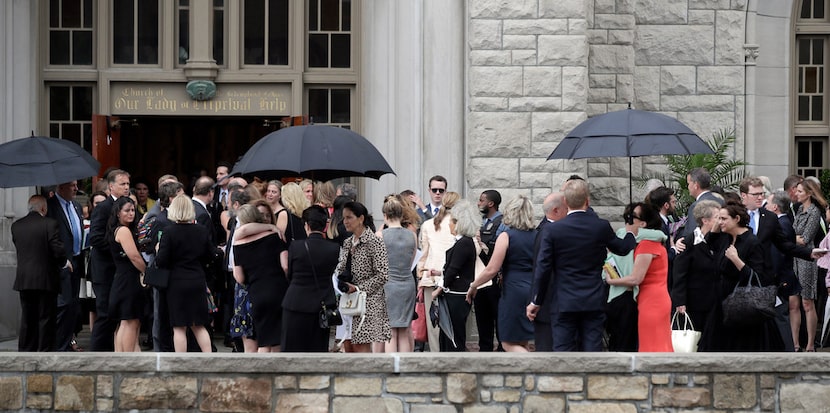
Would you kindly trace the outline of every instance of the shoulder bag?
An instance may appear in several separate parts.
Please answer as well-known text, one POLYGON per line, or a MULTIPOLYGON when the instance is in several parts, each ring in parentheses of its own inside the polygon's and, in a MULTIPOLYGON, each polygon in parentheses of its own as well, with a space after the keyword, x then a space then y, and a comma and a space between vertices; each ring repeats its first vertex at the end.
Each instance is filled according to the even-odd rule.
POLYGON ((144 275, 144 283, 160 290, 164 290, 168 288, 170 274, 170 270, 166 268, 158 268, 155 258, 146 267, 144 275))
POLYGON ((761 286, 760 280, 757 274, 754 270, 750 269, 751 273, 746 286, 741 286, 738 282, 733 291, 722 303, 723 315, 723 322, 725 326, 746 325, 759 324, 774 315, 774 310, 777 286, 761 286), (752 284, 754 279, 757 285, 752 284))
MULTIPOLYGON (((328 308, 326 305, 324 300, 321 300, 321 308, 318 317, 318 324, 321 329, 328 329, 333 326, 341 325, 344 322, 338 308, 328 308)), ((310 261, 312 270, 312 274, 314 278, 315 285, 318 290, 320 289, 314 265, 314 261, 311 255, 306 240, 304 246, 308 254, 310 261)))

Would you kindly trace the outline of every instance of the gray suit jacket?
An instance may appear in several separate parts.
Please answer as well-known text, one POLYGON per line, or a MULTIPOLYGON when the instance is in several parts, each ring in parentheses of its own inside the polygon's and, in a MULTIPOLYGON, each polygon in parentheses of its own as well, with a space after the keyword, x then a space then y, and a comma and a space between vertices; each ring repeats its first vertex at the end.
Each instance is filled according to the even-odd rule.
POLYGON ((695 205, 701 200, 712 200, 717 202, 721 205, 723 205, 723 200, 710 191, 707 191, 699 196, 699 198, 689 206, 687 213, 687 219, 685 227, 683 233, 683 237, 693 234, 694 230, 697 226, 696 220, 695 220, 693 212, 695 205))

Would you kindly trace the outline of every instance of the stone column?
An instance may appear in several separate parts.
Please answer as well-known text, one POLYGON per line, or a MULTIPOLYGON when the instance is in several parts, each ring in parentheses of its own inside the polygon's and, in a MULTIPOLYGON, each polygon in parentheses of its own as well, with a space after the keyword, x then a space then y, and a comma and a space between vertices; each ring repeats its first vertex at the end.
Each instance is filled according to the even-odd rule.
POLYGON ((191 0, 190 5, 190 16, 189 20, 190 26, 190 43, 189 58, 186 63, 184 71, 189 80, 203 79, 212 80, 217 76, 218 71, 218 67, 212 55, 213 35, 213 13, 212 0, 191 0))
POLYGON ((450 190, 463 190, 463 125, 464 121, 463 86, 464 70, 463 53, 463 2, 432 0, 404 2, 392 0, 361 1, 361 72, 359 92, 361 130, 389 161, 398 176, 386 175, 377 182, 368 179, 361 195, 376 218, 381 218, 380 209, 383 195, 411 188, 426 200, 427 179, 434 174, 443 174, 450 182, 450 190))
MULTIPOLYGON (((41 50, 38 41, 38 12, 40 2, 24 0, 0 1, 0 64, 2 68, 0 81, 0 143, 30 135, 32 130, 38 131, 39 96, 41 88, 38 83, 39 58, 47 59, 47 54, 35 52, 41 50)), ((19 319, 19 303, 17 293, 12 290, 16 267, 16 259, 9 228, 15 219, 26 214, 27 199, 33 192, 33 188, 17 188, 13 189, 0 189, 0 264, 0 339, 16 336, 19 319)))

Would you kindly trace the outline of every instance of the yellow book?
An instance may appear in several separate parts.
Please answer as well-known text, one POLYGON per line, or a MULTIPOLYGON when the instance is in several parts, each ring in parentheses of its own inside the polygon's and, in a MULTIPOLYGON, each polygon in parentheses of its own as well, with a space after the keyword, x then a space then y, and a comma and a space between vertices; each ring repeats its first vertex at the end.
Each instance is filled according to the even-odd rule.
POLYGON ((603 271, 605 274, 606 278, 616 279, 620 277, 619 271, 617 267, 616 263, 613 257, 609 257, 605 262, 603 266, 603 271))

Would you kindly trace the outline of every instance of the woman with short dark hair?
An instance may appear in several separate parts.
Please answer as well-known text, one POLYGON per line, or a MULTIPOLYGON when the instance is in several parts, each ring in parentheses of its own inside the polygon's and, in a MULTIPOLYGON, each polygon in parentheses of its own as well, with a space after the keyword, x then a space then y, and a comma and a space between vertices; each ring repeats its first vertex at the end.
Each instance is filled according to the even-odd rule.
POLYGON ((339 247, 326 239, 324 231, 328 220, 328 213, 322 206, 313 205, 303 211, 303 219, 308 238, 292 243, 288 250, 288 267, 287 276, 289 284, 283 303, 283 323, 282 352, 326 352, 328 347, 330 328, 320 328, 320 311, 323 305, 328 309, 337 308, 331 276, 338 262, 339 247))

